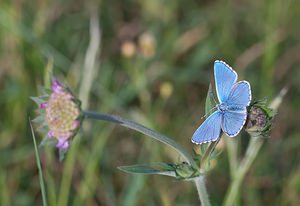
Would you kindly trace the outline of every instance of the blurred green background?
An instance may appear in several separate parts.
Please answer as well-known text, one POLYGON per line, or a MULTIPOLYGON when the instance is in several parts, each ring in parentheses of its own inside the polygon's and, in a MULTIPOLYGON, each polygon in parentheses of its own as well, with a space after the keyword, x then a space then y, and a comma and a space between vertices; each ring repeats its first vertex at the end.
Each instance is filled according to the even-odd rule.
MULTIPOLYGON (((263 148, 245 179, 240 195, 241 205, 297 205, 300 201, 300 129, 298 124, 300 120, 300 31, 299 26, 300 2, 295 0, 252 0, 221 0, 217 1, 175 0, 74 1, 44 0, 15 1, 3 0, 0 4, 0 199, 0 205, 42 205, 38 174, 28 119, 35 116, 36 106, 28 97, 40 95, 38 88, 44 84, 44 78, 52 64, 54 75, 72 88, 74 93, 80 97, 86 109, 116 114, 132 119, 170 136, 190 150, 195 147, 189 139, 201 121, 200 117, 204 115, 205 99, 209 83, 213 81, 213 61, 217 59, 224 60, 236 70, 240 79, 247 79, 251 84, 254 98, 266 98, 271 101, 284 86, 290 88, 275 118, 270 139, 266 140, 263 148)), ((64 162, 59 162, 57 152, 53 147, 42 148, 40 154, 44 172, 49 205, 120 205, 124 206, 139 205, 199 205, 196 189, 192 182, 182 182, 163 176, 134 176, 123 173, 115 167, 122 165, 155 162, 179 162, 179 156, 165 146, 134 132, 103 122, 92 122, 87 120, 73 142, 64 162)), ((223 152, 214 163, 207 179, 207 185, 212 205, 221 205, 230 181, 226 147, 223 152)), ((240 142, 242 156, 249 137, 245 134, 234 140, 240 142)), ((37 135, 37 142, 41 141, 43 135, 37 135)))

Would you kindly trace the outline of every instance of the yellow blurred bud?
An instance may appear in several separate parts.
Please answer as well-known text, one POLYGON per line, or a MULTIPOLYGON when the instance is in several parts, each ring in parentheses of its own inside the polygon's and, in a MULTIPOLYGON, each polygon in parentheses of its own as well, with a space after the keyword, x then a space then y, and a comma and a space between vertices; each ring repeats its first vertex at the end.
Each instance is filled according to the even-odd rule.
POLYGON ((160 94, 162 98, 167 99, 172 95, 173 91, 173 85, 169 82, 163 82, 160 86, 160 94))
POLYGON ((139 47, 141 51, 141 52, 145 57, 149 58, 153 56, 154 56, 156 47, 156 43, 154 38, 152 34, 145 32, 147 33, 144 33, 140 36, 138 41, 139 47))
POLYGON ((128 58, 132 57, 135 53, 136 52, 136 48, 135 44, 131 41, 125 41, 121 46, 121 52, 123 56, 128 58))

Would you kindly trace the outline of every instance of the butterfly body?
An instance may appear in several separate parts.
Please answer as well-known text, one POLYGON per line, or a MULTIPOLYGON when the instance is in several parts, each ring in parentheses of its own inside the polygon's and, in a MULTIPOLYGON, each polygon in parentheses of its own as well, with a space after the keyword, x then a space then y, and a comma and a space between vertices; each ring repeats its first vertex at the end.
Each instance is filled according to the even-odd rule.
POLYGON ((225 102, 222 103, 217 105, 217 109, 221 112, 227 112, 229 109, 229 107, 227 103, 225 102))
POLYGON ((200 144, 215 141, 219 138, 222 131, 229 137, 233 137, 237 135, 245 124, 247 116, 247 108, 251 101, 251 91, 250 84, 246 81, 241 81, 237 82, 237 75, 235 71, 229 66, 225 62, 216 60, 214 64, 214 72, 217 95, 218 99, 220 103, 216 105, 216 111, 211 114, 195 132, 192 138, 192 143, 200 144))

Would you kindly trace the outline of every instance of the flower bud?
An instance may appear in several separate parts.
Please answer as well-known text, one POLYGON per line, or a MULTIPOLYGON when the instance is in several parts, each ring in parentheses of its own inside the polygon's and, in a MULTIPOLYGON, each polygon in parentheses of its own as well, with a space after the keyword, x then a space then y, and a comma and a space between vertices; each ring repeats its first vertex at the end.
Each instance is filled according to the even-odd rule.
POLYGON ((272 120, 275 114, 274 113, 271 109, 265 106, 265 104, 262 104, 261 101, 258 101, 252 105, 248 115, 248 118, 246 126, 246 130, 251 136, 258 137, 258 136, 263 137, 268 137, 269 132, 271 128, 271 126, 272 120))

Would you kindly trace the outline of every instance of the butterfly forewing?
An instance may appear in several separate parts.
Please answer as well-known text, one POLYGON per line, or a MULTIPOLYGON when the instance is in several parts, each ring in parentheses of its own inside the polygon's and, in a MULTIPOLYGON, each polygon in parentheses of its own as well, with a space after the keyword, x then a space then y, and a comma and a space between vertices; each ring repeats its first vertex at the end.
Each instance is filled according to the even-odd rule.
POLYGON ((217 111, 214 112, 214 113, 209 116, 195 132, 193 135, 192 140, 193 143, 200 144, 209 142, 217 140, 219 138, 221 130, 222 114, 221 112, 217 111))
POLYGON ((234 85, 226 102, 229 107, 235 108, 241 108, 243 109, 250 104, 251 100, 251 91, 250 84, 246 81, 240 81, 234 85))
POLYGON ((237 75, 235 71, 230 68, 225 62, 220 61, 216 60, 214 64, 214 72, 216 89, 218 98, 220 103, 225 102, 228 98, 232 88, 235 83, 237 79, 237 75))

